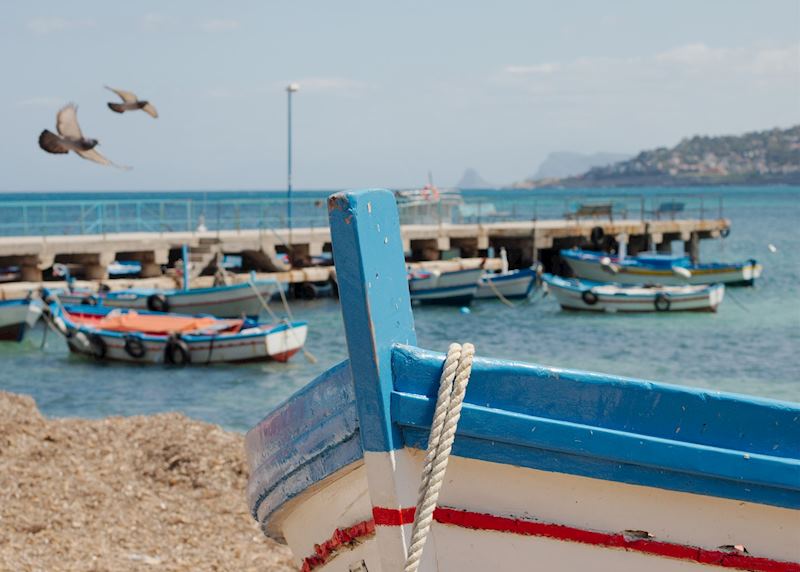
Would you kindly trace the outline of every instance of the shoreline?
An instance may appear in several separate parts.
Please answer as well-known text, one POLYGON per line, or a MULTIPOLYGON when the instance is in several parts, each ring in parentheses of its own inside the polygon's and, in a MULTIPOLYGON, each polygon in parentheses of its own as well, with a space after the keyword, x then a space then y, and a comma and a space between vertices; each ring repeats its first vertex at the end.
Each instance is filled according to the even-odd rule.
POLYGON ((175 413, 97 419, 47 418, 40 413, 32 397, 0 391, 0 516, 3 532, 0 542, 0 569, 24 571, 53 570, 131 571, 152 569, 176 571, 203 570, 294 571, 290 549, 265 538, 248 512, 244 496, 247 472, 243 449, 243 435, 175 413))

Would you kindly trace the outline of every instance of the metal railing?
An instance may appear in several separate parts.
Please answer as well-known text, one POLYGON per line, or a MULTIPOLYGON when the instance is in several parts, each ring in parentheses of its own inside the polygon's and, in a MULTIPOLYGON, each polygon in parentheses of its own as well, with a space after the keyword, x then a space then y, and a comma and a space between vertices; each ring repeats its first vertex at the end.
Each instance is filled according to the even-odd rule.
MULTIPOLYGON (((180 232, 242 230, 274 230, 287 228, 286 198, 200 200, 192 199, 142 200, 130 199, 90 201, 72 200, 56 200, 0 201, 0 236, 77 235, 146 232, 180 232)), ((548 219, 592 220, 617 219, 657 220, 723 218, 722 195, 658 194, 561 195, 543 196, 515 191, 498 194, 490 198, 465 196, 461 201, 441 201, 400 203, 401 224, 486 224, 496 222, 529 221, 548 219)), ((326 227, 328 222, 325 198, 299 198, 293 200, 293 228, 308 228, 326 227)))

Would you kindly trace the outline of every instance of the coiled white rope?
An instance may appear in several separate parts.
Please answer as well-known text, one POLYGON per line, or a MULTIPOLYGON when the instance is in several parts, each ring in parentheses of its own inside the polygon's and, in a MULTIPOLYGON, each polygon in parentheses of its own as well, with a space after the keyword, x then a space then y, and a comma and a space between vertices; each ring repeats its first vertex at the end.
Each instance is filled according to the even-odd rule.
POLYGON ((474 345, 466 343, 462 346, 455 343, 450 345, 441 375, 439 388, 419 490, 410 544, 404 568, 405 572, 416 572, 419 566, 424 546, 430 529, 453 443, 471 370, 474 353, 474 345))

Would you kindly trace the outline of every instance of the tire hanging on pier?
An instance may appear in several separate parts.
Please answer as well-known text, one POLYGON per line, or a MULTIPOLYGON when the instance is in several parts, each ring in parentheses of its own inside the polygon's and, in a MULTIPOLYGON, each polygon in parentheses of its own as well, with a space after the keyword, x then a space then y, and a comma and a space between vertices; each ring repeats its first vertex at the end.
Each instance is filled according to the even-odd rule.
POLYGON ((124 337, 125 342, 123 347, 128 355, 136 359, 142 358, 147 353, 142 338, 139 336, 130 334, 124 337))
POLYGON ((598 302, 599 298, 596 293, 591 290, 585 290, 581 293, 581 297, 584 303, 590 306, 594 305, 598 302))
POLYGON ((590 239, 593 244, 597 247, 599 247, 605 235, 604 229, 600 226, 596 226, 591 229, 590 235, 590 239))
POLYGON ((666 295, 662 293, 658 293, 655 297, 654 302, 655 309, 660 312, 670 311, 669 310, 671 306, 671 301, 666 295))
POLYGON ((192 362, 189 347, 185 341, 178 337, 171 337, 167 342, 165 347, 164 354, 165 362, 171 365, 184 366, 192 362))
POLYGON ((155 293, 148 296, 147 301, 147 307, 150 311, 161 312, 169 312, 170 307, 169 303, 167 299, 164 295, 159 293, 155 293))

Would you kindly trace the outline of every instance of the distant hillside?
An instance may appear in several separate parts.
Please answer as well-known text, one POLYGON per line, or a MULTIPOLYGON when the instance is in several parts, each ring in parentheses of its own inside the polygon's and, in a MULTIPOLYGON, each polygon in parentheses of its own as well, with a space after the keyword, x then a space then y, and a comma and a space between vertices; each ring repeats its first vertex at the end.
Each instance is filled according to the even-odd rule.
POLYGON ((721 185, 732 184, 800 184, 800 125, 785 129, 775 129, 736 136, 696 136, 682 141, 673 148, 660 148, 642 152, 633 158, 606 166, 592 168, 582 175, 541 181, 527 181, 518 185, 530 188, 548 186, 577 187, 721 185))
POLYGON ((549 154, 541 164, 536 173, 529 179, 534 180, 557 178, 564 178, 584 174, 592 168, 605 166, 631 158, 631 154, 609 153, 584 154, 571 152, 554 152, 549 154))
POLYGON ((456 185, 457 188, 462 189, 490 189, 496 186, 488 182, 480 176, 480 175, 474 168, 467 168, 459 181, 456 185))

